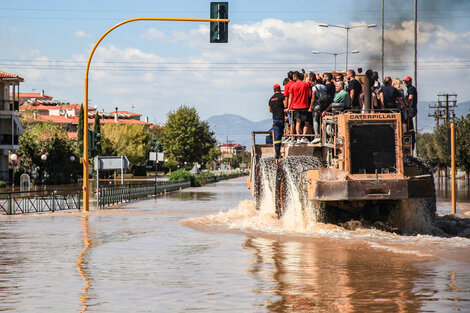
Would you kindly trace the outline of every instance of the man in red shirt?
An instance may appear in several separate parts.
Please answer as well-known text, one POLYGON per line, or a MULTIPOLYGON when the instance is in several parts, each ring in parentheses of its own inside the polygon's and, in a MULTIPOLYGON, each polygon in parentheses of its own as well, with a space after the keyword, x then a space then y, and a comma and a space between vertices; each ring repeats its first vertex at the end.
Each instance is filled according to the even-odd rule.
MULTIPOLYGON (((291 85, 290 91, 287 111, 294 110, 294 118, 296 122, 296 135, 302 135, 300 134, 306 135, 310 128, 310 122, 309 115, 312 112, 308 112, 309 107, 309 103, 308 99, 311 94, 311 90, 310 85, 306 82, 302 80, 301 75, 297 70, 293 75, 293 79, 295 83, 291 85), (303 123, 303 130, 301 130, 302 121, 303 123)), ((297 139, 297 143, 308 143, 308 140, 304 137, 297 139)))

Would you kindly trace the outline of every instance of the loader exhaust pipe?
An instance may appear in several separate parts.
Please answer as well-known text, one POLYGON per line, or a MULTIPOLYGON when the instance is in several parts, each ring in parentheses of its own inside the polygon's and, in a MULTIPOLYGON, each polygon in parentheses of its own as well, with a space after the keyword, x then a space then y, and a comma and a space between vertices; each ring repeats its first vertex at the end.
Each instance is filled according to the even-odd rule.
POLYGON ((369 70, 366 71, 364 78, 364 96, 363 107, 362 109, 363 113, 369 113, 371 110, 372 105, 371 100, 372 102, 371 95, 371 88, 373 84, 373 71, 369 69, 369 70))

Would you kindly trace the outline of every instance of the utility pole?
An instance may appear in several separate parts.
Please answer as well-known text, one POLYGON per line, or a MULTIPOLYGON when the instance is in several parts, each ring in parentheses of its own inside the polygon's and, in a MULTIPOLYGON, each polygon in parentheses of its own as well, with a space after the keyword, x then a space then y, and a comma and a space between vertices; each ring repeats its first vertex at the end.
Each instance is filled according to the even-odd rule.
POLYGON ((455 121, 455 112, 454 110, 457 106, 457 94, 438 94, 438 99, 436 105, 429 105, 429 108, 434 109, 434 113, 429 113, 428 116, 434 118, 436 122, 436 128, 440 126, 440 120, 444 121, 444 124, 448 124, 455 121))
POLYGON ((381 77, 383 81, 384 77, 384 0, 382 0, 382 26, 381 24, 382 30, 381 28, 382 34, 382 41, 381 61, 381 77))
MULTIPOLYGON (((438 100, 435 106, 429 104, 429 108, 435 109, 433 114, 428 114, 429 117, 433 117, 436 122, 436 128, 440 127, 440 121, 443 120, 445 125, 449 125, 455 121, 455 114, 454 110, 457 106, 457 94, 438 94, 438 100)), ((445 167, 445 177, 447 177, 447 167, 445 167)), ((438 178, 440 178, 440 167, 438 170, 438 178)))
MULTIPOLYGON (((415 86, 418 90, 417 71, 417 45, 418 39, 417 37, 418 33, 417 29, 418 25, 418 19, 417 21, 418 16, 417 14, 418 4, 418 0, 414 0, 414 78, 415 86)), ((419 135, 418 134, 418 123, 417 119, 418 119, 417 113, 413 119, 413 120, 415 136, 419 135)), ((415 145, 414 148, 413 155, 417 157, 417 145, 415 145)))

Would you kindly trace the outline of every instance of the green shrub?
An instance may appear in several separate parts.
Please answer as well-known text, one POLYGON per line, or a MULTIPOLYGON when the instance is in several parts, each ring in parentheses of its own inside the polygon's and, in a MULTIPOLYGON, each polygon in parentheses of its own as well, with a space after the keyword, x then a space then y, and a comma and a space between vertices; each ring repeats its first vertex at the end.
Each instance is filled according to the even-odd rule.
MULTIPOLYGON (((209 172, 205 171, 207 172, 201 172, 197 177, 201 182, 203 185, 207 184, 208 180, 208 178, 215 177, 215 175, 213 173, 209 172)), ((213 180, 212 181, 213 183, 213 180)))
POLYGON ((202 185, 201 181, 198 178, 188 171, 186 171, 181 169, 172 172, 169 179, 170 181, 183 180, 188 180, 188 178, 191 182, 191 186, 193 187, 197 187, 202 185))
POLYGON ((6 182, 2 181, 0 181, 0 188, 5 188, 6 186, 6 182))

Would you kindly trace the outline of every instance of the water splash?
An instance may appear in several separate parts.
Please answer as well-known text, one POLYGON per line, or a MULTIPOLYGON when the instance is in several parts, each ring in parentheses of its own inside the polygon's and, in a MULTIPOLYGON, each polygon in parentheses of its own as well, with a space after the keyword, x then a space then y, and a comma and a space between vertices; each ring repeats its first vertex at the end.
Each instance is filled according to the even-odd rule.
POLYGON ((321 166, 321 161, 317 157, 299 156, 290 156, 282 159, 279 163, 277 171, 277 180, 283 184, 284 196, 282 200, 283 203, 277 205, 284 205, 284 214, 281 218, 286 229, 293 230, 305 230, 311 222, 315 223, 320 220, 321 211, 321 207, 314 202, 308 201, 306 189, 307 187, 306 170, 315 169, 321 166))

